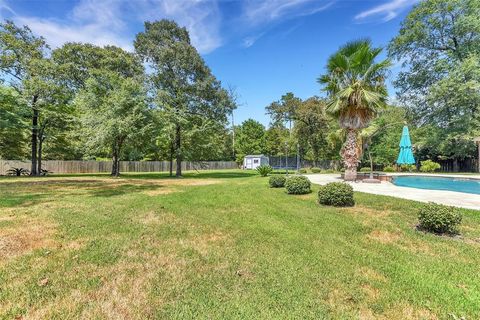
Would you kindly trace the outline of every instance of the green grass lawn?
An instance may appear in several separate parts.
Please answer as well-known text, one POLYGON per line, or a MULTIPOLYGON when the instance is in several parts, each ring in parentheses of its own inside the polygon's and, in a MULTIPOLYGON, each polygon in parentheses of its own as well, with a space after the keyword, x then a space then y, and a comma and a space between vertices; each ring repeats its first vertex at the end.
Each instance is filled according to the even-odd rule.
POLYGON ((251 319, 255 318, 322 319, 452 319, 463 316, 469 319, 480 319, 480 211, 465 211, 460 237, 442 237, 415 231, 417 202, 357 193, 355 207, 342 209, 318 206, 315 192, 304 196, 288 196, 283 189, 268 189, 266 178, 239 171, 187 173, 184 179, 170 179, 162 174, 125 175, 118 180, 102 175, 85 175, 36 178, 0 178, 0 319, 148 319, 251 319))

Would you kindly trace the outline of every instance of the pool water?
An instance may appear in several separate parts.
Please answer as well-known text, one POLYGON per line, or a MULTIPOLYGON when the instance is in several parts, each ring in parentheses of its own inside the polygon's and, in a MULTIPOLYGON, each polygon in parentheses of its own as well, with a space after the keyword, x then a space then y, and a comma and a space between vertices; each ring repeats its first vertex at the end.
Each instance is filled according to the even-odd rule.
POLYGON ((400 186, 416 188, 423 189, 444 190, 468 193, 476 194, 480 194, 480 180, 464 178, 443 177, 421 176, 399 176, 393 178, 393 184, 400 186))

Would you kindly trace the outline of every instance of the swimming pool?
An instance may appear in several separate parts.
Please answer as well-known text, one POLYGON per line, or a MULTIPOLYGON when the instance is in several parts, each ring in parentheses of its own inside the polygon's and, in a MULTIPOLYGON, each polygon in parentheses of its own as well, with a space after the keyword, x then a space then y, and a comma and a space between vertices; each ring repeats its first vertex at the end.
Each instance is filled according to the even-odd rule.
POLYGON ((480 180, 474 179, 462 178, 444 177, 422 176, 398 176, 394 177, 392 183, 398 186, 417 188, 423 189, 444 190, 468 193, 476 194, 480 194, 480 180))

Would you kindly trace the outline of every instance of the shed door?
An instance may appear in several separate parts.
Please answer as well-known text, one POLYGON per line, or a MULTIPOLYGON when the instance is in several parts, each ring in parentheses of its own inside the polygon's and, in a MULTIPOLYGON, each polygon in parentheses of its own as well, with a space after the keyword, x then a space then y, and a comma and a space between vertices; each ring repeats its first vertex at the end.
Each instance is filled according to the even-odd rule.
POLYGON ((252 169, 256 169, 259 165, 260 167, 260 158, 254 158, 253 161, 252 169))
POLYGON ((252 159, 250 158, 246 158, 246 168, 251 169, 252 167, 252 159))

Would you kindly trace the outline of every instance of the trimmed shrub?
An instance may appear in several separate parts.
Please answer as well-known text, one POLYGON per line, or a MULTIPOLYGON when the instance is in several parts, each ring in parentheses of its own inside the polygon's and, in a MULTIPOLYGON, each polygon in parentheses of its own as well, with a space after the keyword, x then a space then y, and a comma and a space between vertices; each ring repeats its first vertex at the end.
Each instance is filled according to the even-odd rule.
POLYGON ((271 188, 280 188, 284 187, 286 181, 286 177, 281 175, 272 175, 269 179, 269 184, 271 188))
POLYGON ((312 167, 311 170, 312 173, 320 173, 321 171, 321 169, 317 167, 312 167))
POLYGON ((261 165, 256 168, 256 169, 259 174, 263 177, 265 177, 273 171, 273 168, 271 166, 267 165, 261 165))
POLYGON ((419 227, 424 230, 431 232, 438 233, 443 233, 456 234, 458 225, 462 222, 462 215, 459 209, 452 207, 433 203, 424 204, 420 209, 418 217, 419 221, 419 227))
POLYGON ((386 166, 383 168, 383 172, 395 172, 395 168, 392 166, 386 166))
POLYGON ((425 172, 433 172, 441 168, 441 165, 431 160, 424 160, 426 161, 421 161, 421 164, 420 171, 425 172))
POLYGON ((369 167, 363 167, 358 171, 363 172, 370 172, 371 170, 371 168, 369 167))
POLYGON ((298 173, 301 174, 306 174, 307 173, 307 169, 303 168, 302 168, 298 170, 298 173))
POLYGON ((341 182, 332 182, 320 187, 318 194, 318 199, 320 204, 341 207, 353 206, 355 205, 353 188, 349 184, 341 182))
POLYGON ((286 192, 289 194, 306 194, 311 192, 311 184, 309 180, 304 176, 298 175, 294 175, 287 178, 285 184, 286 192))

